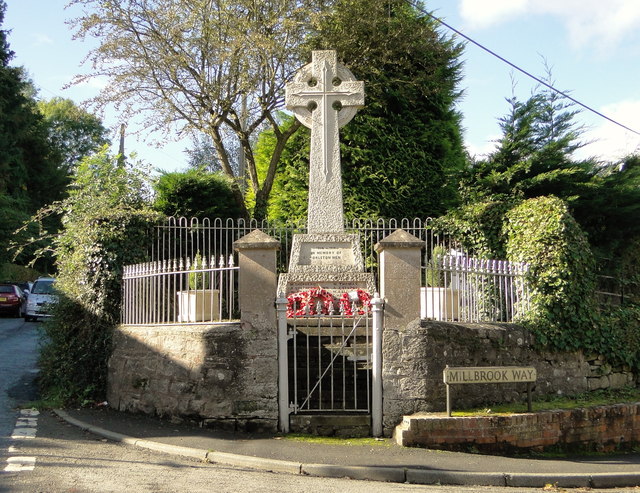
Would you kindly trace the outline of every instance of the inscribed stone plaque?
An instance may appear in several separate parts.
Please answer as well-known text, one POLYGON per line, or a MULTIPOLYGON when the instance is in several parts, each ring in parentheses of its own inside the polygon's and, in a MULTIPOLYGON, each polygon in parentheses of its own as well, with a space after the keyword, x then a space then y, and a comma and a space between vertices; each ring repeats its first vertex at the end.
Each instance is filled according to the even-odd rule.
POLYGON ((356 266, 351 243, 345 242, 310 242, 301 244, 300 249, 300 256, 298 262, 299 265, 331 265, 356 266))
POLYGON ((289 268, 289 273, 300 272, 364 272, 364 264, 360 244, 360 238, 358 234, 333 233, 331 234, 296 234, 293 238, 289 268))

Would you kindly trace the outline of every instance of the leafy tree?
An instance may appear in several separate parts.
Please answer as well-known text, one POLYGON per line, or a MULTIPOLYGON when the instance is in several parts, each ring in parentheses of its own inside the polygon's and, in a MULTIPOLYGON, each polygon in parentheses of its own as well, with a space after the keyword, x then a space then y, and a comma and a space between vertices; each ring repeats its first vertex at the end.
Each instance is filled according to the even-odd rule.
POLYGON ((640 159, 636 156, 628 156, 620 163, 602 164, 592 159, 578 160, 573 155, 583 144, 581 140, 582 128, 575 123, 576 111, 557 94, 547 89, 534 93, 528 100, 523 102, 514 97, 509 100, 510 112, 499 120, 503 133, 496 150, 486 160, 475 162, 464 174, 461 185, 463 198, 469 206, 480 201, 511 201, 552 195, 563 199, 569 205, 571 212, 588 236, 591 244, 603 255, 612 255, 625 243, 625 239, 640 236, 640 224, 636 219, 640 213, 640 159))
MULTIPOLYGON (((459 93, 456 88, 460 75, 460 57, 463 47, 439 33, 433 21, 402 0, 337 0, 329 14, 319 19, 315 26, 314 36, 307 43, 308 49, 335 49, 342 63, 350 68, 358 80, 365 80, 366 104, 349 124, 341 129, 341 144, 344 203, 347 217, 393 217, 439 215, 458 202, 455 184, 449 176, 464 167, 465 161, 461 139, 460 117, 453 107, 459 93)), ((301 202, 308 179, 309 132, 305 129, 290 140, 284 153, 278 179, 287 182, 275 187, 286 191, 287 198, 275 193, 274 199, 281 208, 271 210, 274 217, 304 216, 306 207, 301 202)))
MULTIPOLYGON (((95 36, 99 45, 89 53, 88 60, 96 68, 90 75, 76 77, 76 84, 94 76, 106 76, 109 81, 104 90, 91 101, 99 109, 113 102, 124 120, 143 115, 145 127, 152 131, 202 132, 212 140, 222 170, 230 177, 236 178, 226 143, 232 135, 245 150, 249 182, 256 196, 255 217, 264 216, 274 177, 276 164, 285 143, 297 128, 297 124, 285 130, 279 127, 273 112, 282 105, 284 84, 300 65, 299 44, 306 32, 308 17, 323 7, 324 0, 272 0, 260 2, 253 0, 160 0, 155 2, 132 0, 72 0, 71 4, 82 6, 89 14, 73 20, 79 38, 95 36), (270 126, 277 140, 265 179, 259 181, 251 145, 251 137, 265 126, 270 126)), ((239 185, 234 181, 234 196, 240 208, 248 215, 239 185)))
POLYGON ((229 178, 219 172, 213 173, 196 169, 191 169, 184 172, 163 173, 154 183, 155 194, 154 208, 165 215, 172 216, 221 218, 241 217, 242 212, 233 200, 233 192, 229 178))
POLYGON ((189 149, 184 150, 189 156, 188 167, 196 169, 204 169, 211 172, 222 171, 213 143, 206 135, 199 135, 193 137, 193 146, 189 149))
MULTIPOLYGON (((9 241, 10 235, 20 223, 41 206, 59 198, 66 184, 65 174, 56 167, 47 138, 47 130, 33 98, 34 90, 23 69, 9 66, 14 54, 9 47, 6 30, 0 30, 0 215, 2 222, 0 229, 0 262, 8 260, 8 253, 5 248, 9 241)), ((0 0, 0 26, 3 22, 7 3, 0 0)))
MULTIPOLYGON (((306 220, 309 155, 310 147, 310 138, 309 129, 302 127, 290 138, 287 146, 283 149, 280 161, 278 165, 271 196, 268 206, 268 217, 273 220, 286 222, 292 220, 306 220)), ((264 176, 268 168, 273 149, 276 144, 276 139, 273 132, 265 129, 258 137, 254 153, 259 178, 264 176)), ((295 116, 281 112, 277 116, 283 128, 288 128, 295 124, 295 116)), ((246 195, 246 201, 250 204, 255 202, 254 194, 249 190, 246 195)))
POLYGON ((82 109, 69 99, 56 97, 51 99, 38 102, 38 108, 43 117, 48 129, 49 141, 55 153, 60 168, 67 174, 73 173, 79 161, 84 157, 101 149, 104 145, 109 143, 108 132, 98 117, 82 109))
POLYGON ((499 119, 502 135, 496 150, 485 160, 474 163, 463 181, 463 195, 469 200, 498 195, 515 195, 526 198, 555 194, 570 203, 585 191, 596 163, 592 160, 578 161, 573 158, 574 152, 584 145, 580 140, 582 128, 576 125, 574 119, 578 112, 572 109, 572 104, 564 102, 558 94, 550 90, 544 90, 534 93, 526 102, 519 101, 515 96, 508 99, 510 110, 507 115, 499 119))
POLYGON ((634 238, 640 238, 640 162, 640 155, 628 155, 620 162, 594 168, 587 189, 573 201, 573 214, 588 234, 591 243, 601 256, 616 257, 624 254, 627 246, 632 243, 634 238))

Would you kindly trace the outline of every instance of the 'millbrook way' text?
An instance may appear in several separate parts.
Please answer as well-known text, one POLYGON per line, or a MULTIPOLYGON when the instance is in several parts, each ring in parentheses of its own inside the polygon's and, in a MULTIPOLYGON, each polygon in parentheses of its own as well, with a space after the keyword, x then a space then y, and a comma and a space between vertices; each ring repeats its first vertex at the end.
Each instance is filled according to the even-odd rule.
POLYGON ((449 384, 482 383, 499 383, 522 382, 534 382, 537 376, 535 368, 530 367, 449 367, 443 371, 443 377, 444 383, 449 384))

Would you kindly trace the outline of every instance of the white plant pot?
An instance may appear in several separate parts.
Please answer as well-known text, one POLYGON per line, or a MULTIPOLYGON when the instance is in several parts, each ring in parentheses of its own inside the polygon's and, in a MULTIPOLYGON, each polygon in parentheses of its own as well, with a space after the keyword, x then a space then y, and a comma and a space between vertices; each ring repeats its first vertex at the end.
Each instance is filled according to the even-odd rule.
POLYGON ((178 322, 190 322, 213 321, 218 319, 219 315, 219 290, 203 289, 199 290, 177 291, 178 303, 178 322))
POLYGON ((444 320, 457 320, 459 317, 460 306, 459 301, 459 291, 455 289, 440 287, 422 287, 420 299, 421 301, 421 318, 425 319, 444 320))

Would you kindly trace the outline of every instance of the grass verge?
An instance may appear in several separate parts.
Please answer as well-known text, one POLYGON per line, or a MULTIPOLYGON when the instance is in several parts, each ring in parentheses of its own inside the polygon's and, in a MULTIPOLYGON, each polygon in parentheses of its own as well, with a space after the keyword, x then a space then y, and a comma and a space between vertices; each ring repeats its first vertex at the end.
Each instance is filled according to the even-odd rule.
MULTIPOLYGON (((574 396, 560 396, 549 398, 537 399, 532 402, 532 412, 559 409, 572 409, 623 403, 640 402, 640 388, 632 387, 625 387, 620 389, 609 389, 586 392, 581 393, 574 396)), ((506 404, 498 404, 487 407, 458 410, 452 412, 452 416, 456 417, 498 415, 507 415, 527 412, 527 407, 526 403, 510 403, 506 404)))

